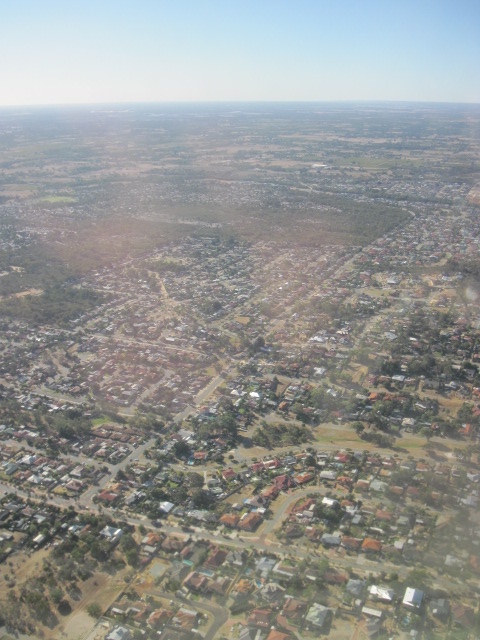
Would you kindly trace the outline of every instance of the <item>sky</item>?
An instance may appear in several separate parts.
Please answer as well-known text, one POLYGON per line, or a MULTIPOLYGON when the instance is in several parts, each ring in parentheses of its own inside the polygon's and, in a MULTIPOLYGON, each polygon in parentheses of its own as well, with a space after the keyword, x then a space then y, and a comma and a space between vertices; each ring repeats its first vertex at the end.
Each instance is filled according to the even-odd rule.
POLYGON ((419 101, 480 103, 480 0, 0 0, 0 106, 17 105, 137 102, 230 101, 419 101))

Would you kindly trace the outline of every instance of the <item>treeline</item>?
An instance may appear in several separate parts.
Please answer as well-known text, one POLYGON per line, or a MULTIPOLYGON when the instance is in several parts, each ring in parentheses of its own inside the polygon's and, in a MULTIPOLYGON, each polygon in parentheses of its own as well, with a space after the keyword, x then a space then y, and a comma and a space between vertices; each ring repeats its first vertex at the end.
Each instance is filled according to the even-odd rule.
POLYGON ((40 295, 27 295, 20 297, 11 297, 0 301, 0 314, 9 318, 27 321, 35 325, 56 325, 61 326, 89 311, 103 301, 103 296, 92 290, 82 288, 66 287, 59 285, 55 285, 48 288, 40 295))
POLYGON ((448 275, 452 275, 456 273, 460 273, 468 278, 474 278, 478 281, 480 277, 480 258, 471 257, 473 258, 452 258, 446 263, 445 270, 448 275))
POLYGON ((171 260, 167 259, 160 259, 148 263, 148 269, 157 273, 160 275, 167 273, 174 274, 180 274, 186 272, 188 268, 185 264, 171 260))
POLYGON ((8 250, 0 251, 0 271, 4 274, 0 279, 0 296, 8 296, 31 289, 43 289, 47 286, 63 283, 74 275, 71 269, 65 263, 53 256, 46 246, 40 244, 33 246, 23 246, 8 250))
POLYGON ((255 446, 261 446, 267 448, 272 448, 280 446, 299 445, 311 441, 312 435, 310 431, 306 426, 294 424, 270 424, 263 420, 261 424, 254 432, 252 436, 252 441, 255 446))

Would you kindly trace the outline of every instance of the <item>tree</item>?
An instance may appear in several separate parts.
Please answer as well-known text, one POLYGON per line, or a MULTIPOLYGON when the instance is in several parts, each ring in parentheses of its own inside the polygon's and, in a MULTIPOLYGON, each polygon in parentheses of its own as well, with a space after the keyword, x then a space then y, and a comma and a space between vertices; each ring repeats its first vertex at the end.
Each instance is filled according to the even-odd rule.
POLYGON ((94 619, 99 618, 102 614, 102 609, 98 603, 92 603, 87 606, 87 612, 91 617, 96 618, 94 619))
POLYGON ((58 605, 61 601, 63 597, 63 592, 61 588, 55 586, 55 587, 52 588, 50 592, 53 602, 58 605))
POLYGON ((352 427, 358 435, 361 435, 365 429, 365 428, 362 422, 358 421, 357 421, 352 424, 352 427))
POLYGON ((212 504, 213 500, 210 494, 206 491, 200 488, 195 490, 192 494, 192 501, 196 509, 208 509, 212 504))
POLYGON ((182 441, 176 441, 173 448, 174 453, 177 458, 182 458, 187 457, 190 453, 190 448, 186 442, 182 441))
POLYGON ((304 585, 303 581, 299 574, 294 574, 291 578, 289 582, 289 588, 298 593, 303 591, 304 585))
POLYGON ((129 548, 125 553, 125 557, 127 561, 128 564, 133 567, 137 566, 139 558, 139 553, 137 548, 129 548))
POLYGON ((432 429, 428 427, 424 427, 420 430, 420 434, 426 438, 428 440, 430 440, 433 435, 432 429))
POLYGON ((202 488, 204 484, 204 478, 202 474, 195 472, 193 472, 188 474, 187 479, 188 484, 193 488, 202 488))

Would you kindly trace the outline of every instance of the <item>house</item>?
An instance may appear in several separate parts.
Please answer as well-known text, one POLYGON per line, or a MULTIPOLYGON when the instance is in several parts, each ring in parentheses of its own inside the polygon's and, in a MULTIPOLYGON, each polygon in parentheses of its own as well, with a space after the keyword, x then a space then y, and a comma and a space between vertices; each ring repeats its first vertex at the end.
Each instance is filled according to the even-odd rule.
POLYGON ((254 628, 242 627, 240 627, 238 631, 238 640, 257 640, 258 636, 261 632, 254 628))
POLYGON ((423 603, 424 592, 418 589, 407 587, 403 598, 402 603, 406 607, 412 609, 419 609, 423 603))
POLYGON ((444 598, 438 598, 430 601, 428 606, 430 611, 433 616, 438 618, 441 620, 446 621, 450 613, 450 606, 448 601, 444 598))
POLYGON ((473 608, 464 605, 460 603, 455 603, 451 608, 452 619, 454 624, 461 627, 465 629, 473 629, 475 622, 475 613, 473 608))
POLYGON ((121 626, 117 626, 106 636, 105 640, 130 640, 132 637, 130 631, 126 628, 121 626))
POLYGON ((263 462, 261 461, 259 462, 253 463, 250 468, 253 473, 256 474, 260 474, 264 471, 265 467, 263 462))
POLYGON ((173 614, 173 612, 163 609, 154 610, 150 615, 147 620, 147 624, 153 628, 158 628, 162 627, 166 624, 173 614))
POLYGON ((260 523, 262 521, 263 517, 260 513, 256 512, 252 512, 243 515, 240 519, 237 526, 241 529, 245 531, 249 531, 250 532, 255 530, 260 523))
POLYGON ((182 629, 190 631, 197 625, 198 619, 198 614, 196 611, 188 609, 181 607, 172 619, 171 624, 178 627, 182 629))
POLYGON ((291 640, 291 636, 288 634, 272 628, 269 634, 266 639, 267 640, 291 640))
POLYGON ((314 474, 309 472, 304 472, 294 476, 294 482, 299 485, 305 484, 309 482, 315 478, 314 474))
POLYGON ((237 477, 237 473, 231 468, 227 468, 229 469, 224 469, 222 472, 222 476, 225 481, 228 482, 233 480, 237 477))
POLYGON ((271 501, 278 497, 279 493, 279 489, 276 485, 272 485, 263 490, 263 491, 261 495, 266 499, 271 501))
POLYGON ((198 593, 202 593, 206 592, 208 585, 208 579, 206 576, 194 571, 188 574, 184 580, 183 585, 190 590, 198 593))
POLYGON ((327 470, 323 470, 325 471, 321 471, 319 475, 319 479, 324 481, 331 482, 335 481, 337 477, 337 475, 335 472, 327 470))
POLYGON ((339 504, 338 500, 325 496, 324 496, 321 503, 327 507, 334 508, 339 504))
POLYGON ((118 494, 108 490, 104 490, 98 494, 97 499, 100 501, 105 502, 112 503, 118 498, 118 494))
POLYGON ((371 585, 368 590, 370 599, 387 603, 392 603, 395 597, 395 592, 391 589, 384 587, 375 585, 371 585))
POLYGON ((327 584, 336 585, 340 585, 344 584, 348 582, 348 578, 347 574, 337 570, 333 569, 328 569, 324 574, 324 579, 327 584))
POLYGON ((305 622, 316 629, 321 629, 326 626, 331 619, 333 615, 332 610, 325 606, 317 603, 314 603, 309 609, 305 618, 305 622))
POLYGON ((262 577, 266 577, 273 569, 277 562, 276 560, 268 557, 264 556, 257 561, 255 567, 255 571, 261 574, 262 577))
POLYGON ((346 592, 355 598, 360 598, 362 595, 366 585, 366 580, 354 579, 353 578, 348 580, 345 588, 346 592))
POLYGON ((161 550, 168 552, 172 552, 181 551, 185 545, 185 541, 179 538, 172 536, 167 536, 164 540, 161 545, 161 550))
POLYGON ((113 543, 118 542, 123 534, 123 530, 119 528, 117 529, 110 526, 106 526, 100 531, 100 535, 108 540, 113 543))
POLYGON ((216 594, 221 596, 226 595, 227 592, 232 583, 231 579, 227 577, 218 577, 214 580, 210 580, 208 587, 208 591, 216 594))
POLYGON ((252 611, 247 620, 247 625, 263 628, 269 628, 270 624, 273 614, 272 610, 268 609, 263 609, 257 608, 252 611))
POLYGON ((377 479, 373 479, 370 484, 370 488, 372 491, 379 492, 385 492, 388 487, 387 483, 377 479))
POLYGON ((285 564, 282 561, 278 561, 273 569, 273 573, 277 574, 284 577, 290 578, 297 574, 297 568, 293 566, 285 564))
POLYGON ((38 547, 39 546, 44 543, 46 539, 46 535, 39 533, 41 534, 39 534, 33 538, 32 543, 33 541, 34 545, 38 547))
POLYGON ((238 524, 240 520, 239 516, 235 514, 225 514, 220 517, 220 518, 219 522, 224 525, 231 528, 235 528, 238 524))
POLYGON ((368 553, 380 553, 382 549, 382 542, 371 538, 365 538, 362 543, 361 548, 363 552, 368 553))
POLYGON ((337 484, 348 489, 350 489, 353 485, 353 481, 350 477, 346 476, 340 476, 338 477, 337 478, 337 484))
POLYGON ((266 461, 264 461, 264 468, 267 470, 273 470, 281 467, 282 465, 281 461, 277 458, 273 458, 273 459, 266 461))
POLYGON ((238 581, 235 586, 235 592, 238 594, 247 594, 255 589, 255 586, 248 580, 244 578, 243 578, 239 580, 238 581))
POLYGON ((285 491, 296 486, 293 480, 290 476, 286 475, 279 475, 273 480, 274 486, 276 486, 279 491, 285 491))
POLYGON ((159 504, 159 510, 163 513, 168 514, 174 508, 174 504, 170 502, 166 501, 164 501, 159 504))
POLYGON ((393 514, 389 511, 380 509, 378 509, 375 514, 375 518, 382 521, 387 522, 391 522, 393 518, 393 514))
POLYGON ((341 543, 341 546, 350 551, 358 551, 360 548, 362 544, 363 540, 360 538, 356 538, 349 536, 343 536, 341 543))
POLYGON ((306 612, 307 607, 307 603, 297 599, 293 597, 287 596, 284 605, 282 609, 282 613, 286 618, 294 620, 300 620, 306 612))
POLYGON ((212 568, 217 568, 221 566, 225 560, 227 556, 228 552, 226 550, 216 547, 212 549, 212 550, 205 562, 205 566, 212 568))
POLYGON ((328 547, 328 546, 332 547, 341 545, 341 536, 337 535, 330 534, 324 533, 326 534, 323 534, 320 541, 323 545, 328 547))
POLYGON ((263 585, 258 592, 262 599, 270 603, 277 602, 284 598, 284 594, 285 590, 278 584, 273 582, 270 582, 263 585))
POLYGON ((355 485, 355 489, 356 491, 365 492, 369 491, 370 487, 370 482, 366 480, 361 479, 357 481, 355 485))
POLYGON ((12 475, 19 469, 18 465, 12 462, 8 462, 3 465, 4 474, 8 475, 12 475))
POLYGON ((234 549, 229 551, 224 561, 229 565, 233 565, 239 567, 243 567, 246 555, 245 552, 234 549))
POLYGON ((361 610, 362 614, 363 614, 368 617, 372 617, 380 620, 383 616, 383 611, 369 607, 365 606, 363 606, 361 610))

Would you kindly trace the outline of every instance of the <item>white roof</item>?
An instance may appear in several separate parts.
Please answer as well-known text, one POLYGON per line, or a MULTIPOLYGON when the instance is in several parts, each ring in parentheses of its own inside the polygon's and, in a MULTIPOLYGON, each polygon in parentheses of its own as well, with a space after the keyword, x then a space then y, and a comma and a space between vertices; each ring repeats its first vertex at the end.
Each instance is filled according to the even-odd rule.
POLYGON ((414 607, 420 607, 423 599, 424 594, 421 590, 413 588, 407 587, 405 593, 403 600, 403 604, 407 606, 414 607))

